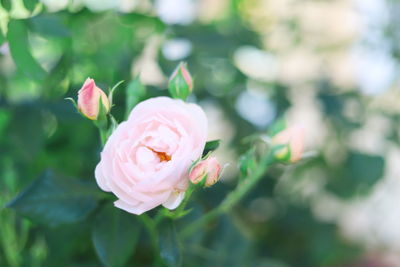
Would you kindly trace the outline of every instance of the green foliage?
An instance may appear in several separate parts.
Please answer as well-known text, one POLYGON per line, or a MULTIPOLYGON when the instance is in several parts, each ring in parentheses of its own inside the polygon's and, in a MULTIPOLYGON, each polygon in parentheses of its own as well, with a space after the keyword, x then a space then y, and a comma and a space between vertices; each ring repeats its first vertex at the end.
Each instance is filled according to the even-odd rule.
POLYGON ((106 266, 118 267, 121 266, 126 266, 126 263, 132 255, 137 243, 141 227, 137 220, 137 218, 125 212, 115 208, 113 205, 109 205, 103 208, 94 221, 92 233, 92 240, 97 254, 102 263, 106 266))
POLYGON ((12 4, 12 0, 1 0, 0 2, 2 7, 6 9, 7 11, 11 10, 12 4))
POLYGON ((130 82, 126 88, 126 114, 125 116, 127 119, 132 109, 142 100, 143 100, 146 94, 146 87, 140 82, 140 78, 136 77, 130 82))
POLYGON ((170 219, 165 219, 160 225, 158 229, 159 235, 160 256, 166 266, 177 266, 175 267, 181 266, 182 262, 182 251, 181 245, 179 241, 175 226, 174 221, 170 219))
POLYGON ((207 141, 205 145, 204 151, 203 152, 203 156, 204 156, 210 153, 211 152, 215 151, 219 147, 221 140, 210 140, 212 141, 207 141))
POLYGON ((42 67, 31 54, 28 39, 28 31, 27 22, 24 20, 12 20, 9 22, 8 29, 7 39, 9 42, 10 50, 15 63, 21 72, 30 78, 39 81, 43 81, 46 76, 46 72, 42 67))
POLYGON ((349 198, 367 194, 379 180, 383 176, 384 170, 384 160, 381 156, 369 155, 351 151, 346 160, 343 168, 334 173, 335 176, 332 176, 328 183, 327 188, 336 194, 346 198, 349 198))
POLYGON ((26 8, 31 11, 33 11, 38 3, 39 3, 39 0, 23 0, 23 1, 25 8, 26 8))
POLYGON ((7 206, 14 209, 19 213, 37 222, 53 226, 61 224, 78 222, 87 217, 97 206, 98 191, 90 184, 72 178, 68 179, 48 171, 42 175, 8 204, 7 206))

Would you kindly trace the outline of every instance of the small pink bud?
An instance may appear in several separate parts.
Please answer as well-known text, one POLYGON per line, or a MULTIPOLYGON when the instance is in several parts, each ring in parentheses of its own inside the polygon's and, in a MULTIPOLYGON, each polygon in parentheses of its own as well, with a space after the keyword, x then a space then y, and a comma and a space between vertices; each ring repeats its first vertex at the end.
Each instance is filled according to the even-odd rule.
POLYGON ((179 98, 185 100, 190 93, 193 89, 193 81, 191 76, 188 70, 187 69, 186 64, 182 63, 180 63, 171 76, 169 80, 169 91, 172 97, 177 98, 179 98))
POLYGON ((93 79, 87 78, 81 89, 79 90, 78 95, 78 109, 83 115, 92 120, 96 120, 99 114, 99 103, 101 102, 107 114, 110 109, 110 105, 109 100, 107 96, 101 89, 97 87, 93 79))
POLYGON ((275 135, 272 139, 272 144, 277 145, 287 145, 287 146, 277 151, 275 155, 277 159, 284 161, 288 161, 294 163, 301 159, 304 147, 304 140, 305 136, 304 129, 301 125, 294 125, 289 127, 275 135))
POLYGON ((221 172, 221 166, 216 157, 211 156, 201 161, 194 166, 190 172, 189 177, 191 181, 193 184, 197 184, 201 182, 205 179, 205 186, 208 187, 213 185, 219 180, 221 172))

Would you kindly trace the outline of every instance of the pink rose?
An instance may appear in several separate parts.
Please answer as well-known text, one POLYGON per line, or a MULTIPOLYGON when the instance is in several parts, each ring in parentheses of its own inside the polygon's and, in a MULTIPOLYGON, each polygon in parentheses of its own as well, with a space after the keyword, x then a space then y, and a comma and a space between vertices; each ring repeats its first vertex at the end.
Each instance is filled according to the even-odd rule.
POLYGON ((284 161, 288 161, 293 163, 301 159, 304 147, 304 140, 305 136, 303 126, 299 125, 294 125, 289 127, 275 135, 272 139, 272 143, 276 145, 288 145, 280 150, 276 153, 276 158, 284 161))
POLYGON ((169 209, 175 209, 181 202, 188 185, 188 171, 193 161, 201 157, 207 139, 207 119, 203 111, 198 105, 186 103, 180 100, 176 100, 166 97, 157 97, 139 103, 131 112, 128 120, 119 125, 107 141, 101 155, 101 162, 96 166, 95 176, 98 184, 102 190, 113 193, 118 197, 115 206, 133 214, 140 214, 161 205, 169 209))
POLYGON ((196 184, 206 179, 204 184, 207 188, 208 187, 213 185, 219 180, 221 172, 221 166, 216 157, 211 156, 203 160, 196 164, 190 172, 189 177, 192 183, 196 184))
POLYGON ((99 112, 99 105, 100 101, 107 113, 110 108, 109 100, 107 96, 101 89, 97 87, 93 79, 87 78, 84 84, 78 93, 78 104, 77 102, 78 109, 83 115, 92 120, 96 120, 98 116, 99 112))

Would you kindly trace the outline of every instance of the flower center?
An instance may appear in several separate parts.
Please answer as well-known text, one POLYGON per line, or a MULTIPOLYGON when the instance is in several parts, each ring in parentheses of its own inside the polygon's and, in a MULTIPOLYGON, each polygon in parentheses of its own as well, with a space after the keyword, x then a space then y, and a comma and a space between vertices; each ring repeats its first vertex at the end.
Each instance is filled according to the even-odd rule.
POLYGON ((166 162, 171 160, 171 156, 169 155, 165 152, 160 152, 156 151, 153 149, 149 147, 146 147, 149 149, 157 155, 161 163, 162 162, 166 161, 166 162))

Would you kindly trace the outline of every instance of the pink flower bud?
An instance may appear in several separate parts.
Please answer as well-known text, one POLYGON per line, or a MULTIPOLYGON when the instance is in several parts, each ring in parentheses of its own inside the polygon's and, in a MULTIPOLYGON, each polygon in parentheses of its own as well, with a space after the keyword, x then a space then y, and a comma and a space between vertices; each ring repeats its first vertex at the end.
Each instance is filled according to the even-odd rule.
POLYGON ((205 178, 205 186, 208 187, 213 185, 219 180, 221 172, 221 166, 216 157, 211 156, 201 161, 194 166, 190 172, 189 177, 192 183, 195 184, 202 182, 205 178))
POLYGON ((107 96, 101 89, 97 87, 93 79, 87 78, 84 84, 78 93, 78 109, 83 115, 92 120, 96 120, 99 114, 99 103, 101 102, 107 114, 110 109, 110 105, 109 100, 107 96))
POLYGON ((177 98, 179 98, 185 100, 192 90, 193 88, 193 81, 191 76, 184 63, 180 63, 171 76, 169 82, 169 91, 172 97, 177 98))
POLYGON ((304 147, 304 128, 300 125, 294 125, 289 127, 275 135, 272 140, 272 145, 287 145, 287 147, 283 147, 282 149, 278 150, 275 155, 277 159, 294 163, 301 159, 304 147))

